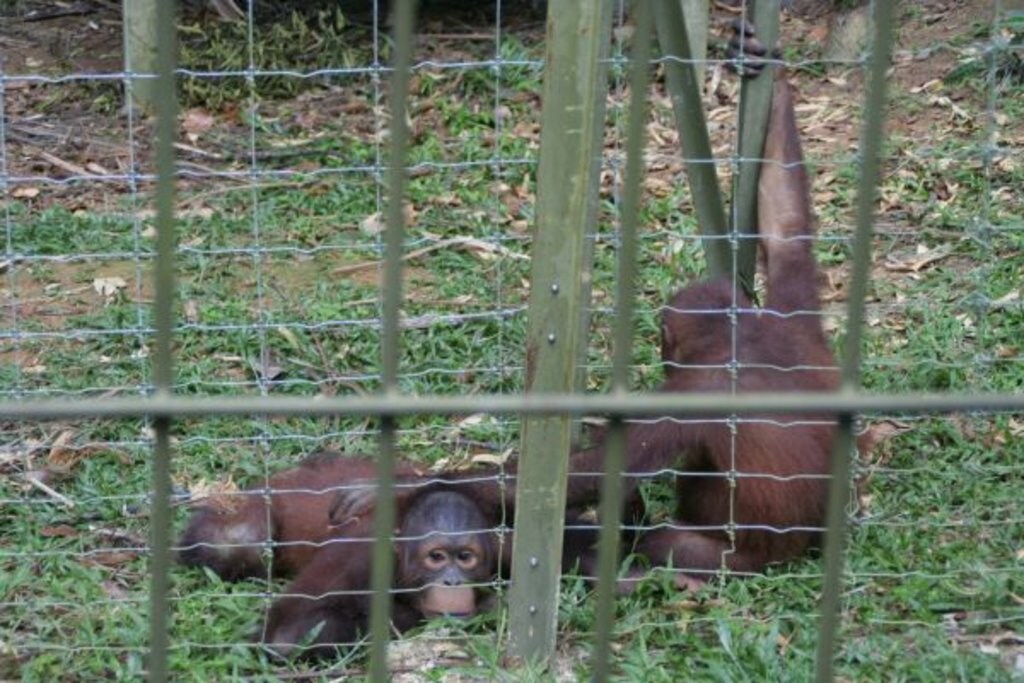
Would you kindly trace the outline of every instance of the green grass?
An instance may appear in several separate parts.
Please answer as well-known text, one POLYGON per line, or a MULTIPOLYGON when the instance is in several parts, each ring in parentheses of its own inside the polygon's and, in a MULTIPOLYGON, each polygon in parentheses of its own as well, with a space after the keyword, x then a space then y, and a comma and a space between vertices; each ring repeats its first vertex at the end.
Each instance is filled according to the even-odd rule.
MULTIPOLYGON (((354 77, 302 90, 312 101, 279 99, 292 91, 268 91, 255 125, 261 154, 259 169, 297 172, 261 181, 255 191, 230 181, 183 184, 180 203, 179 322, 175 346, 177 391, 193 395, 257 395, 262 376, 271 394, 310 395, 374 391, 379 364, 377 269, 338 270, 380 258, 380 243, 364 226, 381 207, 373 174, 345 170, 374 163, 378 149, 373 109, 301 124, 297 112, 330 112, 346 102, 373 102, 370 80, 354 77)), ((1020 415, 888 416, 865 417, 905 421, 910 428, 879 445, 860 468, 866 479, 852 530, 837 665, 843 680, 1010 680, 1009 664, 1024 621, 1020 490, 1024 487, 1020 415)), ((534 67, 510 66, 501 68, 501 126, 495 131, 494 72, 484 68, 424 70, 415 76, 413 162, 430 162, 408 185, 417 216, 407 233, 408 252, 450 237, 473 237, 500 246, 493 254, 458 247, 432 251, 406 263, 401 388, 424 395, 521 391, 529 260, 534 166, 510 161, 535 158, 539 74, 534 67)), ((148 573, 145 554, 150 458, 148 425, 134 420, 14 424, 0 420, 0 675, 28 680, 137 678, 145 669, 148 573), (23 481, 26 472, 50 471, 46 483, 76 504, 67 509, 23 481), (50 450, 66 430, 71 448, 50 450)), ((893 230, 876 237, 869 325, 864 333, 864 384, 873 391, 1022 390, 1024 311, 1018 298, 1024 255, 1019 163, 981 165, 982 127, 926 141, 895 126, 882 194, 893 230), (887 270, 885 262, 914 260, 918 244, 950 253, 915 273, 887 270)), ((12 251, 27 256, 3 277, 18 301, 17 338, 0 339, 0 388, 25 395, 135 395, 149 378, 152 238, 127 198, 95 184, 81 191, 91 209, 11 201, 12 251), (125 287, 106 299, 93 288, 97 278, 122 277, 125 287)), ((676 593, 660 575, 617 604, 615 671, 620 680, 809 681, 816 652, 821 565, 814 557, 769 570, 763 578, 718 582, 695 596, 676 593)), ((375 449, 375 423, 366 419, 191 418, 175 424, 174 490, 229 479, 245 486, 322 446, 367 453, 375 449)), ((172 670, 177 680, 270 679, 305 667, 273 661, 250 644, 267 604, 266 582, 223 583, 206 572, 172 569, 172 670)), ((635 387, 654 387, 659 381, 656 310, 674 288, 704 272, 686 185, 676 175, 669 191, 644 201, 633 358, 635 387)), ((423 415, 400 422, 399 450, 420 463, 455 462, 477 452, 501 453, 517 445, 518 423, 509 415, 472 422, 423 415)), ((411 641, 453 637, 466 654, 450 671, 486 680, 547 680, 537 671, 511 673, 501 662, 507 623, 501 610, 466 624, 432 623, 411 641)), ((607 389, 614 285, 616 207, 607 193, 603 195, 594 270, 595 305, 589 355, 591 391, 607 389)), ((567 675, 586 676, 595 602, 578 577, 568 576, 560 606, 559 668, 567 675)), ((829 203, 817 207, 821 222, 820 262, 839 276, 848 272, 849 236, 857 170, 852 165, 836 170, 829 203)), ((221 162, 234 171, 248 168, 248 120, 211 130, 200 142, 236 151, 221 162)), ((1004 128, 1024 116, 1020 87, 1002 80, 998 108, 1004 128)), ((542 47, 514 33, 501 46, 503 60, 539 60, 542 47)), ((948 86, 982 117, 985 83, 975 79, 948 86)), ((457 58, 490 59, 493 42, 458 46, 457 58)), ((920 99, 896 92, 896 111, 921 111, 920 99)), ((192 97, 247 96, 215 88, 191 92, 192 97)), ((827 162, 841 155, 812 143, 811 156, 827 162)), ((334 670, 356 672, 363 664, 357 652, 334 670)), ((424 680, 442 680, 441 669, 422 673, 424 680)), ((224 35, 208 57, 232 42, 224 35)), ((187 514, 176 507, 176 529, 187 514)))

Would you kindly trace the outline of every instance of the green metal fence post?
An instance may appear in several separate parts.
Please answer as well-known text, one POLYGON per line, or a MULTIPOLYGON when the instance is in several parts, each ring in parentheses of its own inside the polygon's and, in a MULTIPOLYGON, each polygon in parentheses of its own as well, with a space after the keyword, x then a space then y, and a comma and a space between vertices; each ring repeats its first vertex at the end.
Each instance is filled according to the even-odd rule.
MULTIPOLYGON (((650 1, 637 3, 634 19, 636 26, 634 35, 629 77, 630 97, 626 137, 627 153, 622 211, 621 244, 618 260, 612 368, 612 393, 625 401, 629 390, 629 366, 631 358, 633 328, 632 321, 635 295, 636 239, 641 187, 644 171, 643 159, 653 23, 650 1)), ((600 683, 610 678, 611 641, 615 610, 616 587, 622 506, 622 471, 624 467, 626 446, 626 425, 621 416, 615 415, 610 422, 605 456, 599 518, 602 524, 598 547, 598 575, 594 659, 594 680, 600 683)))
MULTIPOLYGON (((595 203, 589 198, 597 186, 607 86, 605 57, 610 41, 612 2, 606 0, 577 3, 549 3, 537 200, 537 224, 534 238, 526 361, 526 392, 533 393, 569 391, 573 385, 579 328, 585 234, 595 221, 595 203)), ((570 420, 566 414, 524 418, 514 525, 519 532, 515 539, 510 595, 510 656, 535 663, 551 656, 555 641, 567 463, 570 440, 570 420)))
POLYGON ((694 67, 698 90, 702 91, 702 86, 707 65, 706 63, 707 55, 709 26, 710 22, 709 0, 678 0, 687 28, 687 35, 691 51, 691 55, 695 61, 694 67))
MULTIPOLYGON (((730 232, 737 238, 736 278, 748 296, 752 296, 756 264, 757 194, 760 162, 771 104, 774 73, 774 66, 769 63, 756 78, 744 78, 741 86, 738 153, 739 161, 733 184, 733 204, 730 216, 730 232)), ((757 0, 752 2, 751 18, 759 39, 770 52, 778 39, 780 0, 757 0)))
MULTIPOLYGON (((153 361, 153 383, 157 398, 170 398, 173 391, 173 368, 172 343, 174 320, 173 306, 175 295, 174 154, 172 146, 177 126, 177 108, 174 77, 176 49, 176 2, 158 2, 154 19, 163 30, 156 31, 156 87, 152 89, 156 118, 156 166, 157 176, 155 201, 157 238, 154 280, 155 296, 153 311, 155 334, 153 361)), ((147 664, 150 681, 164 681, 168 678, 167 655, 168 648, 170 545, 171 446, 170 441, 171 416, 159 416, 153 422, 155 437, 151 474, 149 658, 147 664)))
MULTIPOLYGON (((858 189, 856 226, 842 369, 842 386, 845 391, 854 392, 859 385, 862 325, 870 261, 873 222, 880 172, 886 90, 886 75, 891 55, 893 2, 876 2, 875 7, 875 28, 861 142, 861 176, 858 189)), ((826 539, 823 557, 824 577, 818 647, 816 657, 816 680, 822 683, 833 680, 835 640, 839 622, 839 600, 844 559, 846 511, 849 493, 854 420, 851 411, 840 414, 839 429, 831 462, 826 539)))
MULTIPOLYGON (((583 394, 587 389, 588 369, 587 365, 590 337, 593 265, 596 234, 594 238, 584 237, 579 275, 580 281, 578 316, 579 331, 576 342, 574 363, 575 371, 573 391, 583 394)), ((599 178, 601 162, 600 142, 594 151, 593 164, 594 182, 582 189, 584 201, 584 215, 588 217, 585 222, 589 232, 596 233, 599 198, 599 178)), ((582 433, 582 422, 576 420, 571 427, 571 441, 578 441, 582 433)), ((607 69, 599 63, 594 71, 593 77, 604 83, 607 76, 607 69)), ((609 57, 610 41, 605 41, 601 46, 599 59, 603 61, 609 57)), ((599 104, 600 117, 603 121, 605 103, 603 98, 599 104)), ((611 9, 607 20, 610 27, 611 17, 611 9)), ((549 33, 548 40, 552 39, 549 33)))
MULTIPOLYGON (((416 0, 401 0, 392 8, 396 27, 390 93, 390 139, 387 174, 388 192, 386 214, 384 274, 382 279, 383 315, 381 334, 381 394, 385 397, 396 397, 400 352, 400 310, 402 299, 402 269, 403 227, 402 204, 406 184, 405 157, 408 138, 407 106, 416 0)), ((394 416, 382 416, 376 474, 378 493, 373 519, 374 540, 370 628, 371 638, 370 679, 374 681, 389 681, 386 658, 390 628, 393 570, 393 535, 396 514, 393 494, 397 423, 394 416)))
POLYGON ((692 53, 685 18, 678 2, 660 2, 654 2, 655 19, 659 44, 663 55, 675 57, 665 62, 665 80, 671 99, 684 156, 696 214, 703 241, 709 274, 713 276, 727 275, 732 273, 732 252, 726 240, 728 226, 704 115, 700 89, 692 63, 692 53))
MULTIPOLYGON (((158 0, 122 0, 124 67, 132 74, 150 74, 156 72, 158 59, 157 55, 160 27, 167 25, 162 23, 158 0)), ((160 81, 148 78, 140 78, 132 77, 131 82, 131 103, 149 113, 153 113, 160 81)))

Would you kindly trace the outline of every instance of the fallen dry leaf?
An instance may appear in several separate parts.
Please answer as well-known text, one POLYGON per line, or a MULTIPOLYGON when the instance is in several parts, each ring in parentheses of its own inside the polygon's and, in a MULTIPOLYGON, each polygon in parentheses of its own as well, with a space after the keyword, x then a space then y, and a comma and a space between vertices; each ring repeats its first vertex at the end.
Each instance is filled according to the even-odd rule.
POLYGON ((816 24, 808 31, 807 38, 810 42, 815 43, 823 44, 826 39, 827 39, 829 31, 827 23, 823 22, 820 22, 816 24))
POLYGON ((943 79, 932 79, 918 86, 912 88, 908 91, 913 94, 918 94, 927 90, 941 90, 943 87, 943 79))
POLYGON ((385 225, 381 212, 375 212, 362 220, 359 224, 359 228, 362 233, 368 236, 376 236, 383 232, 385 225))
POLYGON ((388 670, 403 672, 425 671, 434 671, 441 667, 459 666, 471 660, 471 655, 465 648, 463 642, 458 640, 443 640, 443 632, 432 633, 430 639, 404 639, 394 641, 395 648, 389 646, 387 654, 388 670))
POLYGON ((116 583, 109 580, 104 580, 100 582, 101 589, 107 597, 114 600, 122 600, 127 598, 129 594, 126 590, 116 583))
POLYGON ((200 134, 212 128, 215 122, 214 117, 205 110, 198 108, 193 108, 185 111, 182 120, 181 126, 190 142, 194 142, 198 139, 200 134))
POLYGON ((14 198, 23 199, 31 199, 36 197, 40 194, 40 190, 38 187, 30 186, 18 186, 13 189, 11 193, 14 198))
POLYGON ((187 487, 191 495, 187 503, 188 507, 206 507, 223 513, 234 512, 245 498, 237 494, 239 489, 230 477, 226 480, 209 482, 205 480, 200 480, 187 487))
POLYGON ((1003 345, 997 345, 995 349, 995 356, 998 358, 1003 360, 1015 358, 1019 354, 1019 350, 1015 347, 1003 345))
POLYGON ((92 285, 95 291, 106 299, 112 298, 119 292, 127 287, 127 283, 122 277, 103 277, 97 278, 93 281, 92 285))
POLYGON ((42 484, 47 486, 52 483, 56 478, 53 473, 45 469, 30 469, 23 472, 23 476, 28 482, 42 484))
MULTIPOLYGON (((213 208, 205 205, 201 205, 175 211, 175 217, 180 219, 189 218, 194 218, 203 220, 207 220, 213 217, 216 213, 213 208)), ((136 212, 135 215, 139 220, 148 221, 155 219, 157 211, 153 208, 145 208, 136 212)), ((155 238, 157 233, 155 226, 148 226, 139 234, 143 237, 148 238, 155 238)))
POLYGON ((190 324, 194 324, 198 322, 199 318, 199 310, 197 302, 193 299, 188 299, 183 304, 183 314, 185 321, 190 324))
POLYGON ((476 454, 470 457, 470 462, 478 465, 501 466, 505 464, 511 456, 513 451, 510 449, 498 454, 488 453, 482 453, 476 454))
POLYGON ((778 634, 776 640, 777 650, 779 655, 785 655, 788 649, 788 647, 792 639, 792 635, 788 637, 782 634, 778 634))
MULTIPOLYGON (((513 251, 504 246, 473 238, 462 237, 439 240, 434 244, 407 253, 402 256, 402 262, 410 261, 433 252, 451 247, 467 249, 471 254, 484 261, 489 261, 499 256, 524 260, 529 260, 529 255, 513 251)), ((382 261, 367 261, 338 267, 331 271, 335 274, 347 274, 381 266, 382 261)), ((425 237, 439 239, 435 236, 425 232, 425 237)))
POLYGON ((926 267, 943 259, 951 255, 952 251, 952 247, 945 247, 930 249, 924 245, 918 245, 916 253, 917 258, 905 260, 900 260, 892 255, 887 255, 884 267, 888 270, 898 272, 919 272, 926 267))
POLYGON ((76 464, 82 460, 87 454, 83 449, 67 448, 74 436, 74 432, 70 430, 65 430, 58 435, 52 444, 46 458, 47 468, 50 472, 57 474, 68 474, 76 464))
POLYGON ((944 108, 948 108, 953 114, 955 118, 961 121, 970 121, 972 117, 967 111, 952 101, 952 99, 946 96, 934 96, 928 102, 933 106, 944 108))
POLYGON ((44 537, 56 537, 69 538, 78 536, 79 534, 78 530, 68 525, 57 525, 55 526, 47 526, 40 529, 39 534, 44 537))
POLYGON ((1013 290, 991 302, 990 306, 997 309, 1006 307, 1008 304, 1016 302, 1020 299, 1020 290, 1013 290))
POLYGON ((139 547, 145 545, 147 541, 146 537, 129 531, 125 529, 104 527, 89 525, 89 532, 95 536, 104 539, 105 542, 113 543, 121 547, 127 546, 132 547, 139 547))
POLYGON ((860 442, 866 452, 870 452, 875 447, 880 444, 897 435, 910 431, 913 427, 908 423, 892 420, 883 420, 876 422, 870 423, 863 433, 860 442))
POLYGON ((414 225, 418 214, 413 204, 404 201, 402 208, 402 218, 404 227, 410 227, 414 225))
POLYGON ((126 551, 114 551, 102 550, 96 552, 85 559, 86 563, 114 568, 132 562, 138 557, 138 553, 126 551))
POLYGON ((489 415, 484 413, 478 413, 467 416, 456 424, 459 428, 479 425, 489 418, 489 415))
POLYGON ((827 302, 845 301, 847 296, 846 285, 846 280, 849 275, 845 272, 838 272, 830 270, 826 272, 827 288, 821 293, 821 301, 827 302))

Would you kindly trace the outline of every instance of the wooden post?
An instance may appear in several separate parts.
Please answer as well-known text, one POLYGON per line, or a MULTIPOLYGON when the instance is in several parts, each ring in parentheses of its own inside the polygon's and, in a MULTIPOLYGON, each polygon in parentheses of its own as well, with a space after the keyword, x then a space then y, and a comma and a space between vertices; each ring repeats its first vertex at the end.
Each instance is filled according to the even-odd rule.
MULTIPOLYGON (((684 15, 692 53, 695 60, 705 60, 707 55, 707 42, 709 26, 709 0, 678 0, 684 15)), ((579 324, 581 329, 576 354, 576 374, 574 382, 574 392, 586 392, 588 373, 587 364, 589 345, 589 336, 591 317, 589 304, 581 307, 579 324)), ((593 252, 593 241, 587 240, 584 245, 583 266, 581 270, 582 286, 580 295, 583 302, 591 302, 593 252)), ((699 92, 703 83, 706 64, 700 63, 695 65, 695 76, 699 92)), ((572 441, 578 441, 581 436, 581 422, 574 422, 572 430, 572 441)), ((594 200, 598 197, 595 191, 594 200)), ((649 0, 639 0, 645 3, 649 0)))
MULTIPOLYGON (((594 225, 603 135, 612 9, 611 0, 593 0, 579 3, 549 3, 548 12, 537 201, 537 221, 534 238, 526 361, 526 392, 570 392, 574 383, 582 301, 585 232, 594 225)), ((516 533, 510 589, 510 655, 521 662, 542 663, 551 657, 555 643, 568 451, 570 447, 570 421, 568 415, 534 416, 523 420, 515 518, 516 533)))
POLYGON ((709 0, 679 0, 685 20, 692 57, 699 62, 695 65, 696 78, 699 88, 702 92, 706 67, 705 62, 707 55, 709 24, 709 0))
POLYGON ((657 37, 663 55, 677 57, 665 62, 665 80, 672 102, 700 231, 703 239, 709 274, 715 276, 732 274, 732 253, 726 238, 728 234, 728 223, 722 201, 715 164, 712 154, 695 68, 686 60, 693 59, 686 22, 680 5, 675 2, 654 2, 657 37))
MULTIPOLYGON (((629 369, 632 353, 637 241, 636 236, 645 167, 644 156, 653 26, 653 15, 650 2, 637 3, 634 18, 636 27, 629 65, 629 84, 630 98, 625 141, 626 161, 623 188, 613 333, 612 376, 612 393, 626 402, 629 389, 629 369)), ((605 683, 611 678, 612 643, 616 609, 617 570, 620 564, 620 522, 623 506, 623 472, 626 458, 627 426, 621 415, 612 415, 607 432, 599 515, 602 524, 598 544, 598 579, 595 610, 594 643, 591 659, 594 683, 605 683)))
MULTIPOLYGON (((124 52, 123 61, 125 70, 132 74, 154 74, 156 70, 156 50, 157 32, 159 24, 157 20, 157 0, 123 0, 123 20, 124 52)), ((155 91, 157 84, 155 79, 132 77, 131 82, 131 93, 132 103, 148 113, 152 111, 155 91)), ((169 26, 166 30, 174 30, 174 26, 169 26)))
MULTIPOLYGON (((389 97, 391 128, 388 153, 386 223, 384 235, 384 273, 381 281, 382 313, 381 342, 381 393, 388 396, 400 395, 398 380, 401 355, 402 260, 404 227, 402 209, 407 179, 405 166, 409 137, 407 122, 410 74, 417 0, 400 0, 391 4, 395 20, 389 97)), ((394 534, 397 513, 393 494, 398 421, 393 417, 386 416, 381 419, 379 448, 374 474, 381 493, 374 510, 373 523, 374 541, 372 559, 370 630, 371 639, 369 680, 380 683, 391 680, 387 660, 388 642, 391 629, 392 595, 394 572, 394 534)))
MULTIPOLYGON (((753 295, 754 274, 756 269, 757 223, 757 193, 760 164, 772 98, 774 66, 769 65, 755 78, 745 78, 741 86, 738 155, 740 160, 734 177, 733 206, 730 215, 730 230, 737 236, 736 275, 739 284, 749 296, 753 295)), ((753 4, 751 15, 759 39, 770 51, 778 40, 780 0, 756 0, 753 4)))

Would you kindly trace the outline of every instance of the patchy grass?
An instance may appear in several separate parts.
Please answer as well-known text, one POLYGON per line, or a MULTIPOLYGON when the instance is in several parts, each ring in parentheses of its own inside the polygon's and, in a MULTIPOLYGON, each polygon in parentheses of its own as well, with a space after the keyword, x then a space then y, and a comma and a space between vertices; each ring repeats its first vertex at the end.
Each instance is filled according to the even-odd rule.
MULTIPOLYGON (((178 317, 176 390, 197 395, 357 394, 377 388, 381 195, 374 174, 387 126, 381 88, 359 73, 291 91, 266 91, 255 116, 224 86, 182 112, 184 176, 179 199, 178 317), (203 178, 211 169, 237 177, 203 178)), ((924 10, 909 13, 901 47, 912 52, 939 35, 946 59, 898 61, 893 72, 893 110, 864 349, 864 384, 873 391, 1020 390, 1024 383, 1020 286, 1024 263, 1020 157, 1024 100, 1013 78, 941 78, 991 37, 972 24, 985 2, 974 2, 932 23, 924 10)), ((1022 650, 1022 416, 966 414, 949 416, 866 415, 883 440, 861 464, 862 483, 851 531, 837 666, 844 680, 1009 680, 1022 650)), ((476 37, 494 28, 471 23, 462 40, 429 18, 417 51, 452 68, 423 67, 413 81, 414 174, 410 182, 401 377, 403 391, 464 395, 521 390, 542 50, 536 20, 513 21, 500 44, 476 37)), ((36 425, 5 422, 0 415, 0 675, 25 679, 141 677, 147 638, 147 531, 150 429, 144 421, 86 421, 36 425)), ((152 234, 147 189, 87 180, 74 183, 18 182, 6 198, 9 253, 1 286, 7 311, 0 327, 0 389, 6 397, 54 395, 86 399, 143 393, 149 379, 152 234)), ((666 576, 655 576, 617 606, 615 672, 626 680, 810 680, 817 640, 820 566, 810 557, 748 581, 726 580, 691 596, 673 591, 666 576)), ((653 89, 633 361, 636 387, 659 383, 656 310, 675 287, 702 274, 703 264, 667 101, 660 85, 653 89)), ((182 420, 176 424, 173 476, 180 497, 215 482, 254 483, 320 446, 367 453, 375 448, 375 423, 358 419, 269 418, 182 420)), ((801 71, 801 125, 814 166, 827 327, 841 339, 856 178, 859 75, 801 71)), ((250 643, 277 582, 224 583, 205 572, 172 570, 172 669, 176 679, 272 678, 304 672, 305 667, 272 661, 250 643)), ((395 647, 396 675, 403 680, 583 678, 586 674, 595 603, 579 578, 568 576, 560 606, 559 654, 552 674, 509 672, 500 662, 507 628, 501 610, 467 624, 433 623, 395 647)), ((93 130, 118 144, 112 164, 93 147, 60 142, 52 152, 77 163, 129 168, 123 119, 102 114, 90 123, 69 114, 69 93, 88 100, 88 89, 13 91, 10 174, 62 178, 38 160, 27 125, 93 130)), ((450 466, 515 448, 519 428, 513 416, 420 417, 401 421, 399 446, 409 459, 450 466)), ((596 229, 589 389, 607 388, 614 283, 617 176, 607 173, 596 229)), ((726 79, 711 110, 716 155, 731 153, 735 86, 726 79)), ((605 167, 618 167, 623 91, 615 89, 605 167)), ((345 24, 336 37, 357 51, 366 26, 345 24)), ((337 676, 360 673, 363 663, 358 654, 331 667, 337 676)), ((225 38, 197 58, 213 59, 233 45, 225 38)), ((787 33, 813 29, 791 19, 787 33)))

